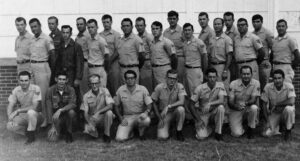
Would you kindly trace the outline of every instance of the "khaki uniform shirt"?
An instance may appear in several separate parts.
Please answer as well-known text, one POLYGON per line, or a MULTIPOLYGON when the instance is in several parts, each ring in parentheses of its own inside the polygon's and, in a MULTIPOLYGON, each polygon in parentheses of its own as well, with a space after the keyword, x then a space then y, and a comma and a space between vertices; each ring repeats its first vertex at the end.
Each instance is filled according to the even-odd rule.
POLYGON ((224 33, 222 33, 220 37, 213 36, 210 40, 209 45, 210 54, 209 57, 211 62, 216 62, 214 63, 222 62, 226 62, 228 54, 228 53, 233 52, 233 43, 229 36, 228 36, 224 33))
POLYGON ((54 47, 53 40, 47 35, 43 33, 41 33, 38 38, 34 37, 33 36, 32 41, 30 45, 31 59, 31 60, 38 61, 48 61, 49 51, 54 49, 54 47))
POLYGON ((20 86, 15 87, 8 99, 9 102, 15 104, 17 103, 20 104, 20 108, 25 108, 33 105, 33 102, 40 101, 41 101, 42 97, 41 94, 40 87, 36 85, 30 84, 27 92, 24 92, 20 86))
POLYGON ((176 50, 174 45, 172 41, 162 36, 161 35, 159 39, 157 42, 154 40, 153 39, 150 45, 151 57, 151 63, 157 65, 162 65, 167 64, 171 62, 170 59, 171 55, 176 54, 176 50))
POLYGON ((176 30, 171 30, 173 29, 168 28, 163 32, 163 36, 167 38, 173 42, 175 46, 176 50, 176 54, 180 56, 184 55, 183 54, 183 45, 184 39, 182 35, 182 27, 178 25, 177 25, 175 29, 176 30))
POLYGON ((298 45, 296 40, 288 35, 289 34, 286 34, 282 37, 276 37, 273 41, 272 52, 273 50, 273 62, 290 63, 294 60, 294 56, 293 52, 297 49, 298 49, 298 45))
POLYGON ((258 32, 254 31, 253 30, 253 34, 257 35, 260 39, 263 45, 263 49, 265 53, 265 58, 263 59, 269 59, 269 56, 270 50, 272 47, 272 42, 274 38, 273 33, 272 33, 268 30, 266 28, 262 27, 258 32))
POLYGON ((202 55, 207 54, 206 47, 204 43, 201 39, 198 39, 194 37, 192 37, 191 41, 185 40, 184 45, 184 49, 185 65, 187 65, 193 67, 201 67, 201 62, 202 64, 201 57, 202 55))
POLYGON ((274 105, 278 103, 286 100, 293 97, 296 97, 294 86, 290 83, 286 82, 283 82, 283 86, 281 90, 279 92, 276 88, 274 84, 275 83, 268 83, 265 87, 263 92, 261 98, 264 102, 270 102, 274 105))
POLYGON ((232 39, 233 42, 234 40, 234 39, 238 34, 239 36, 239 33, 237 29, 236 29, 234 25, 233 25, 230 30, 226 30, 225 33, 227 35, 232 39))
POLYGON ((145 50, 145 59, 148 59, 146 60, 150 59, 151 55, 150 57, 150 46, 152 39, 153 41, 153 36, 145 31, 142 36, 138 35, 143 41, 144 46, 145 50))
POLYGON ((212 28, 208 25, 209 26, 207 26, 203 29, 201 31, 198 37, 200 39, 205 43, 206 47, 210 46, 209 45, 209 41, 215 34, 212 28))
POLYGON ((107 44, 104 38, 103 39, 100 35, 96 34, 94 38, 89 38, 88 41, 88 46, 89 52, 88 63, 95 65, 103 65, 104 63, 104 55, 109 54, 109 52, 107 44))
POLYGON ((87 60, 88 58, 89 53, 88 44, 88 39, 90 39, 90 35, 88 31, 86 30, 82 33, 78 33, 77 38, 76 36, 75 42, 79 44, 81 46, 83 53, 84 59, 87 60))
POLYGON ((250 96, 257 97, 255 96, 260 96, 260 85, 259 81, 255 80, 256 79, 251 79, 250 83, 246 86, 243 84, 241 79, 237 79, 237 80, 232 81, 230 85, 229 94, 230 98, 235 98, 236 103, 244 103, 250 99, 252 97, 250 96))
POLYGON ((102 36, 106 41, 108 45, 109 51, 111 55, 115 53, 116 52, 116 48, 117 42, 120 38, 121 37, 120 33, 112 29, 108 32, 104 31, 100 32, 100 36, 102 36))
POLYGON ((17 61, 29 60, 31 55, 30 50, 30 45, 32 41, 33 35, 26 31, 27 32, 23 35, 20 35, 16 38, 15 43, 15 51, 17 55, 17 61))

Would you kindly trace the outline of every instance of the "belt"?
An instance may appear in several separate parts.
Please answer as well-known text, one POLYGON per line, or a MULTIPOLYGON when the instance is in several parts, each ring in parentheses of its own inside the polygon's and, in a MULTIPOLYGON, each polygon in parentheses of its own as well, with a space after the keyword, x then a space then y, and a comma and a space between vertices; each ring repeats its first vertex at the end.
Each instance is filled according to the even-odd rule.
POLYGON ((277 65, 290 64, 292 63, 288 63, 278 62, 273 62, 273 64, 277 65))
POLYGON ((149 61, 150 59, 151 58, 148 58, 144 59, 144 61, 149 61))
POLYGON ((251 60, 245 60, 235 62, 238 64, 246 63, 254 61, 256 61, 256 59, 249 59, 251 60))
POLYGON ((22 64, 29 63, 30 62, 29 58, 28 60, 17 61, 17 64, 22 64))
POLYGON ((225 64, 227 62, 223 61, 225 62, 209 62, 213 65, 225 64))
POLYGON ((120 65, 120 67, 125 68, 138 67, 139 65, 138 64, 134 64, 126 65, 119 63, 120 65))
POLYGON ((191 68, 189 69, 197 68, 201 68, 201 66, 192 67, 192 66, 185 65, 186 68, 191 68))
POLYGON ((105 65, 96 65, 88 63, 88 67, 91 68, 99 67, 103 67, 105 65))
POLYGON ((159 65, 155 64, 152 64, 152 67, 158 67, 170 65, 170 63, 166 63, 168 64, 159 65))
POLYGON ((40 61, 30 60, 30 63, 45 63, 49 61, 40 61))
POLYGON ((184 57, 184 55, 177 55, 177 57, 184 57))
POLYGON ((85 59, 84 58, 84 62, 87 62, 89 60, 85 59))

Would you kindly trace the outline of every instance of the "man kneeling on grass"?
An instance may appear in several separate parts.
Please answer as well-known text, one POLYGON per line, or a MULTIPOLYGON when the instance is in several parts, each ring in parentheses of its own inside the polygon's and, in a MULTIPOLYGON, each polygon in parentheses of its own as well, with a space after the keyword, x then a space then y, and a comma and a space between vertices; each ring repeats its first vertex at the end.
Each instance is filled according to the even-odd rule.
POLYGON ((283 138, 287 141, 290 137, 292 128, 295 122, 295 99, 296 95, 295 92, 294 87, 290 82, 284 81, 285 77, 284 72, 280 69, 276 69, 273 74, 273 80, 275 81, 266 85, 262 94, 261 98, 263 102, 262 106, 264 117, 263 117, 268 127, 263 133, 264 136, 270 136, 280 134, 279 131, 283 132, 283 138))
POLYGON ((74 122, 76 115, 74 108, 76 108, 76 96, 75 91, 72 86, 67 85, 68 79, 67 77, 67 73, 63 71, 59 71, 56 75, 55 79, 56 83, 57 84, 55 84, 49 88, 46 94, 46 106, 52 117, 52 125, 51 129, 48 131, 48 139, 51 141, 57 141, 60 134, 65 136, 65 140, 68 144, 69 143, 73 142, 72 131, 73 122, 74 122))
POLYGON ((206 71, 208 80, 208 82, 200 85, 196 88, 193 95, 190 99, 194 102, 191 106, 191 114, 194 116, 196 129, 196 139, 203 139, 209 136, 212 131, 209 125, 209 121, 213 118, 215 125, 215 137, 217 141, 223 140, 222 135, 222 129, 224 118, 225 111, 224 104, 224 98, 227 94, 223 82, 216 82, 218 77, 216 69, 211 68, 206 71), (199 103, 199 107, 195 108, 195 104, 199 103))
POLYGON ((110 131, 111 126, 113 122, 114 115, 112 111, 112 109, 114 101, 111 96, 107 88, 101 86, 100 75, 96 74, 92 74, 89 78, 89 85, 91 89, 83 96, 83 102, 80 109, 84 111, 84 116, 86 123, 85 122, 84 133, 85 133, 93 137, 94 138, 98 138, 98 131, 97 126, 102 124, 103 125, 104 123, 104 131, 103 140, 106 144, 111 142, 110 131))
POLYGON ((8 121, 7 125, 7 129, 16 133, 24 135, 25 134, 28 138, 25 144, 29 144, 35 141, 35 132, 36 128, 43 122, 43 117, 40 111, 36 110, 41 100, 41 92, 39 87, 30 83, 31 75, 28 71, 21 71, 19 74, 19 84, 12 92, 8 99, 9 103, 7 109, 8 121), (15 105, 20 104, 17 106, 15 105))

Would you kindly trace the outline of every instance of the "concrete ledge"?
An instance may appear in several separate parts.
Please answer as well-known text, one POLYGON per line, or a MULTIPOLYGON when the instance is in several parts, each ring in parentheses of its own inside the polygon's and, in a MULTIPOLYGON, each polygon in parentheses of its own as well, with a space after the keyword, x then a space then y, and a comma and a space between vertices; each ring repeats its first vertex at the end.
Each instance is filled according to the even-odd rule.
POLYGON ((17 65, 16 60, 16 58, 0 58, 0 65, 3 66, 16 66, 17 65))

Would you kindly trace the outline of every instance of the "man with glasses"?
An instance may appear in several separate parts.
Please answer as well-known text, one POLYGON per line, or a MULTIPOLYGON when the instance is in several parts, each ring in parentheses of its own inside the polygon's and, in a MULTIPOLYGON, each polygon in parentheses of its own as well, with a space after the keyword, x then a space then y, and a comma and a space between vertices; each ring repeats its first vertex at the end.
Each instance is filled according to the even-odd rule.
POLYGON ((84 133, 88 134, 94 138, 98 138, 99 135, 98 130, 98 125, 104 125, 104 130, 103 141, 108 144, 111 140, 110 133, 111 126, 113 122, 114 115, 112 111, 114 101, 113 100, 108 90, 105 88, 101 86, 100 76, 96 74, 94 74, 89 77, 89 85, 91 90, 88 91, 83 97, 83 102, 81 106, 81 110, 84 111, 85 124, 84 129, 84 133))
POLYGON ((152 101, 147 90, 144 86, 136 84, 137 79, 137 75, 134 70, 129 70, 124 73, 125 85, 122 85, 117 91, 115 98, 115 104, 114 108, 117 116, 120 122, 117 130, 116 137, 116 141, 126 141, 132 137, 132 130, 137 127, 139 132, 139 137, 141 140, 145 140, 145 133, 144 135, 145 130, 150 124, 150 119, 149 115, 151 108, 152 101))
POLYGON ((169 138, 169 130, 172 121, 176 120, 176 139, 180 141, 184 141, 184 137, 182 131, 185 118, 185 114, 184 101, 187 94, 182 84, 177 82, 178 80, 178 75, 176 70, 171 69, 167 71, 166 76, 166 83, 161 83, 157 85, 152 95, 154 111, 159 120, 157 132, 157 137, 161 140, 165 140, 169 138))

